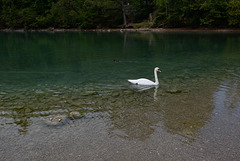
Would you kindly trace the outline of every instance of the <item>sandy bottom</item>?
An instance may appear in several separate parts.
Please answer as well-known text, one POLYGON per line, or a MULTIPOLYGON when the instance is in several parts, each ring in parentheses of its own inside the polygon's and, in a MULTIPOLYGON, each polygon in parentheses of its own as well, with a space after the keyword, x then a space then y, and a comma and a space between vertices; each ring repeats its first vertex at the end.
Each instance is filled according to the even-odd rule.
POLYGON ((3 160, 237 160, 240 156, 239 151, 240 147, 236 140, 240 139, 235 134, 239 133, 239 129, 234 131, 234 134, 224 138, 215 133, 224 130, 207 126, 202 131, 203 133, 209 131, 202 138, 196 138, 195 142, 190 143, 184 142, 185 138, 178 135, 171 135, 160 128, 162 124, 159 124, 154 133, 144 140, 119 137, 115 135, 121 131, 112 131, 109 129, 108 120, 96 119, 94 120, 80 120, 72 122, 64 126, 53 129, 48 129, 44 131, 40 128, 34 131, 25 136, 9 135, 1 136, 1 144, 0 159, 3 160))

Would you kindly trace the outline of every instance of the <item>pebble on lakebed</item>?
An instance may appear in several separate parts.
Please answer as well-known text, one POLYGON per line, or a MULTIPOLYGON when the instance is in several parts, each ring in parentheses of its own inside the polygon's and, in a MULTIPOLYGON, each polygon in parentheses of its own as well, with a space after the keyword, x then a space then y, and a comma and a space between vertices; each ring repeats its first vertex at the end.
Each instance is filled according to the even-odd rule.
POLYGON ((69 118, 74 119, 78 119, 83 117, 83 115, 77 111, 73 111, 69 113, 69 118))
POLYGON ((112 97, 116 97, 120 96, 120 93, 114 92, 113 94, 112 92, 112 97))
POLYGON ((189 90, 167 90, 166 93, 174 94, 185 93, 189 93, 191 91, 189 90))
POLYGON ((48 118, 43 119, 43 123, 44 122, 48 125, 53 125, 54 126, 63 124, 66 120, 66 117, 64 116, 58 116, 54 117, 48 118))
POLYGON ((132 90, 126 90, 125 89, 124 94, 133 94, 135 92, 132 90))
POLYGON ((100 94, 96 91, 90 91, 80 94, 83 96, 89 96, 96 95, 100 94))

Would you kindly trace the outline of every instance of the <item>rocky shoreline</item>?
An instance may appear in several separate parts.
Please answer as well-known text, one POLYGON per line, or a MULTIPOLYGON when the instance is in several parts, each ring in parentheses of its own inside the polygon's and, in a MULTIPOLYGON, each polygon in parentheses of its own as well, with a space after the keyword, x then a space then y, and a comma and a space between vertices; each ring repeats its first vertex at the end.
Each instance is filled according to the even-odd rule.
POLYGON ((123 28, 109 29, 60 29, 56 28, 38 29, 12 29, 6 28, 8 29, 0 29, 1 32, 86 32, 90 31, 95 32, 227 32, 238 33, 240 32, 240 28, 228 28, 224 29, 216 28, 213 29, 209 28, 199 28, 195 29, 183 28, 141 28, 135 29, 131 28, 121 29, 123 28))

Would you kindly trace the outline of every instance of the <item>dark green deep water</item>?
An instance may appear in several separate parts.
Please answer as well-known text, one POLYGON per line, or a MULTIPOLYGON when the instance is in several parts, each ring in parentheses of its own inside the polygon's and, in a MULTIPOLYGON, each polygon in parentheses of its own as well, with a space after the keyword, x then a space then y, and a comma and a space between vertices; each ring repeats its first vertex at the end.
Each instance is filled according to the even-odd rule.
POLYGON ((8 33, 0 32, 0 156, 0 160, 157 160, 239 160, 240 154, 240 33, 123 33, 113 32, 107 33, 89 32, 45 33, 8 33), (144 77, 153 80, 153 69, 156 65, 163 71, 158 74, 160 82, 159 87, 148 88, 129 84, 126 80, 144 77), (73 120, 69 115, 72 111, 79 112, 81 117, 73 120), (49 120, 58 117, 62 118, 60 122, 53 125, 49 120))

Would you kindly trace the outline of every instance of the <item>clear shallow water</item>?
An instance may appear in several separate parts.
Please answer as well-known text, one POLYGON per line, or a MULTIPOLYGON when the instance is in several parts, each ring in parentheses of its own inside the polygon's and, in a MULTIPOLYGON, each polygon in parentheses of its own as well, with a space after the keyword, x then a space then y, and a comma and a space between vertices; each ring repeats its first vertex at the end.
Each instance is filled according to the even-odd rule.
POLYGON ((51 160, 65 159, 72 160, 200 160, 233 160, 240 157, 239 149, 240 117, 240 35, 232 33, 108 33, 81 32, 79 33, 0 33, 0 129, 1 145, 0 158, 6 160, 24 160, 28 159, 51 160), (153 69, 158 65, 163 72, 158 75, 161 85, 149 89, 129 84, 126 80, 143 77, 153 79, 153 69), (62 119, 58 125, 52 125, 45 121, 61 115, 62 119), (71 119, 68 114, 73 111, 79 112, 83 117, 76 119, 71 119))

